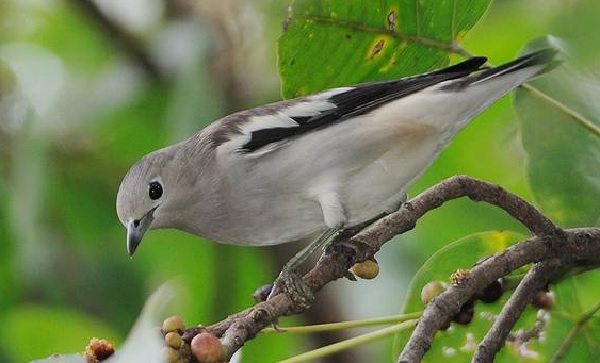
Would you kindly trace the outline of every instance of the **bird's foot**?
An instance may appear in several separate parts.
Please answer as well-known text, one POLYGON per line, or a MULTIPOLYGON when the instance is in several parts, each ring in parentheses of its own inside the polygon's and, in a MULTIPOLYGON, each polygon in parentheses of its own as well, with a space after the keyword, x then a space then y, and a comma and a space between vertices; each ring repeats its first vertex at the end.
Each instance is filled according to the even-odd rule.
POLYGON ((294 304, 294 311, 302 312, 308 308, 314 300, 314 297, 311 289, 303 280, 301 275, 297 272, 299 267, 313 252, 317 250, 325 244, 331 236, 335 235, 340 230, 336 229, 327 229, 316 239, 296 254, 282 269, 278 277, 269 290, 267 285, 261 287, 255 291, 254 295, 255 299, 265 301, 281 293, 287 294, 294 304))
POLYGON ((274 282, 270 293, 266 299, 267 300, 281 293, 285 293, 289 297, 292 302, 294 307, 293 310, 300 312, 309 308, 312 304, 314 300, 314 296, 312 290, 304 281, 301 275, 296 271, 286 266, 284 266, 276 280, 274 282))
POLYGON ((363 242, 353 241, 349 239, 342 239, 338 240, 333 241, 325 247, 325 254, 338 253, 350 256, 353 258, 361 258, 365 259, 373 256, 376 252, 371 245, 363 242))

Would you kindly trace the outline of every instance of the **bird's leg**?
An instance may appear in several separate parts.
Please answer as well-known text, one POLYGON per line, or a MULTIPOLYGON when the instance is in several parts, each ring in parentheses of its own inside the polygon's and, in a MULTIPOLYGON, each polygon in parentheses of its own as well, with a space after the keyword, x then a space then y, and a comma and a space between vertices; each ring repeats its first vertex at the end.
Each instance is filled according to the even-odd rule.
POLYGON ((327 229, 315 240, 298 252, 296 254, 293 258, 288 261, 284 267, 293 270, 298 268, 301 264, 305 262, 308 257, 318 249, 324 246, 330 237, 334 235, 342 229, 327 229))
MULTIPOLYGON (((364 256, 373 255, 375 251, 373 251, 372 247, 364 243, 358 243, 354 241, 350 241, 351 238, 367 227, 371 225, 380 219, 401 209, 406 204, 407 198, 406 193, 402 193, 399 201, 389 206, 386 211, 366 221, 354 226, 343 229, 332 239, 330 243, 325 246, 325 253, 331 253, 337 249, 344 248, 352 250, 356 256, 364 256)), ((348 277, 350 278, 351 273, 348 277)))
POLYGON ((367 221, 348 228, 342 229, 345 219, 345 212, 338 194, 334 192, 327 192, 319 195, 319 200, 323 213, 325 224, 329 226, 340 226, 336 228, 329 228, 322 233, 319 237, 296 254, 282 269, 278 277, 272 285, 272 289, 266 300, 282 292, 287 293, 298 309, 302 309, 309 306, 313 299, 313 295, 311 290, 304 282, 301 275, 297 272, 299 266, 306 261, 306 259, 318 249, 323 248, 327 243, 329 239, 333 236, 331 243, 325 248, 325 253, 331 252, 333 248, 349 248, 353 250, 355 255, 366 255, 375 253, 369 245, 363 243, 359 245, 348 241, 351 237, 384 216, 399 209, 406 200, 406 194, 402 194, 399 203, 395 203, 385 212, 367 221))
POLYGON ((311 289, 304 282, 301 275, 297 272, 300 265, 305 262, 308 257, 318 249, 323 247, 330 237, 337 233, 341 229, 326 229, 319 237, 297 253, 289 262, 284 265, 279 275, 273 284, 271 292, 266 300, 282 292, 287 293, 298 308, 302 309, 310 305, 313 299, 313 295, 311 289))

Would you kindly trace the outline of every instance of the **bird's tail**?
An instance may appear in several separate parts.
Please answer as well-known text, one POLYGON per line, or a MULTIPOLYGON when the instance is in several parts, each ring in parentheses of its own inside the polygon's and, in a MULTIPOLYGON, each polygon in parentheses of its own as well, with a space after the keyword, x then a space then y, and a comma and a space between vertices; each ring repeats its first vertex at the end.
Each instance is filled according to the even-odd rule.
POLYGON ((559 62, 554 59, 556 51, 548 49, 528 54, 508 63, 495 67, 478 70, 466 77, 441 83, 435 91, 439 91, 443 98, 436 100, 429 100, 442 109, 441 105, 447 102, 444 115, 439 115, 438 119, 448 127, 452 135, 463 127, 474 117, 480 113, 501 97, 525 82, 557 66, 559 62))
POLYGON ((557 51, 552 49, 544 49, 520 57, 515 60, 499 66, 486 69, 480 73, 470 78, 471 82, 469 83, 472 85, 479 83, 485 82, 491 79, 521 70, 527 68, 539 68, 531 77, 534 77, 547 72, 558 66, 561 62, 555 59, 557 51))

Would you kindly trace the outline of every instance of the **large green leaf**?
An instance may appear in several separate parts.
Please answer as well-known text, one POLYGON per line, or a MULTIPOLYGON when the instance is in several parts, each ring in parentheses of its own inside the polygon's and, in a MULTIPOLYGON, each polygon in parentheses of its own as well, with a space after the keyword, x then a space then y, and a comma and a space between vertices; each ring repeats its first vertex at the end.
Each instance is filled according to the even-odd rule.
MULTIPOLYGON (((600 273, 593 271, 564 280, 551 286, 551 290, 555 297, 555 302, 550 310, 549 319, 542 331, 543 339, 533 339, 527 344, 508 343, 498 354, 496 362, 547 362, 564 346, 565 362, 587 362, 598 361, 600 349, 599 327, 600 319, 592 314, 600 298, 600 294, 588 287, 600 283, 600 273), (585 320, 586 315, 590 315, 590 320, 585 320)), ((521 235, 511 232, 486 232, 465 237, 439 250, 421 267, 411 282, 403 313, 419 311, 424 308, 420 295, 422 287, 430 281, 448 281, 448 277, 458 268, 469 268, 479 260, 502 250, 525 238, 521 235)), ((475 316, 471 323, 465 326, 453 324, 450 329, 437 333, 432 347, 426 356, 424 362, 470 362, 477 343, 481 341, 492 323, 491 316, 498 314, 510 295, 506 291, 499 301, 489 304, 478 301, 475 305, 475 316)), ((532 329, 535 325, 538 311, 532 307, 527 307, 513 331, 520 329, 532 329)), ((397 335, 393 356, 397 356, 408 339, 411 332, 407 332, 397 335)), ((522 274, 526 271, 521 269, 512 274, 522 274)))
POLYGON ((565 63, 545 76, 535 80, 528 86, 516 92, 515 105, 520 121, 523 145, 529 157, 528 170, 529 179, 536 201, 543 211, 557 223, 564 227, 591 226, 598 223, 600 215, 600 114, 597 101, 600 96, 600 78, 594 77, 592 69, 580 70, 564 47, 568 47, 564 42, 556 38, 550 37, 534 41, 533 48, 553 46, 563 48, 560 55, 565 63), (564 106, 570 110, 565 112, 564 106))
POLYGON ((448 64, 450 53, 455 52, 455 45, 481 17, 492 0, 403 0, 375 2, 366 0, 349 2, 345 0, 297 0, 292 3, 285 31, 278 43, 279 68, 282 81, 282 94, 287 98, 303 95, 331 87, 370 81, 390 79, 415 74, 448 64))

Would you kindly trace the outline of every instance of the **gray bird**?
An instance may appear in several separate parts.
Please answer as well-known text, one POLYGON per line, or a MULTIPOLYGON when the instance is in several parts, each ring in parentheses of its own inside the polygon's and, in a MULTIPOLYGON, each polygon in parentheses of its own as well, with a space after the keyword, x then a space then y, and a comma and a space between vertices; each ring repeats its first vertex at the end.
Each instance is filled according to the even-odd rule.
POLYGON ((241 245, 273 245, 321 236, 313 245, 319 245, 336 231, 361 224, 379 215, 396 210, 405 199, 406 191, 469 121, 511 90, 555 65, 553 50, 541 50, 495 68, 485 68, 486 57, 474 57, 456 65, 414 77, 335 88, 309 96, 266 105, 224 117, 180 143, 147 154, 132 166, 120 185, 116 202, 118 217, 127 230, 127 250, 132 255, 146 232, 152 229, 175 228, 222 243, 241 245))

